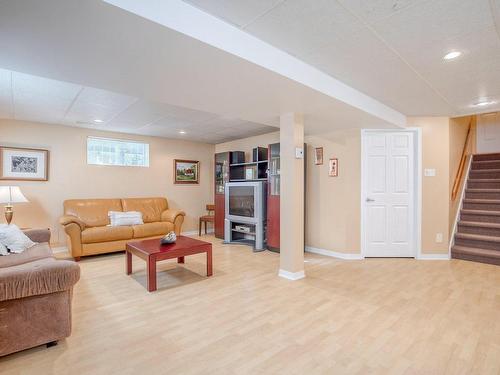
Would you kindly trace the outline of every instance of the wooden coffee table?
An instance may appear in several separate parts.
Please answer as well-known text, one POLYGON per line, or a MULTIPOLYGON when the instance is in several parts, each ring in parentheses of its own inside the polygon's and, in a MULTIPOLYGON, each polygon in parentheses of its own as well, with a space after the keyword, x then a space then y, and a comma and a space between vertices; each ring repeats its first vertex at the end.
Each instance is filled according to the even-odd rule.
POLYGON ((126 274, 129 275, 132 273, 132 253, 146 261, 147 267, 147 288, 149 292, 156 291, 157 287, 156 276, 156 263, 159 261, 176 258, 178 259, 178 263, 184 263, 184 257, 190 255, 201 253, 207 253, 207 277, 212 276, 212 244, 207 242, 198 240, 183 236, 178 236, 175 244, 160 245, 160 239, 151 239, 127 243, 126 248, 126 274))

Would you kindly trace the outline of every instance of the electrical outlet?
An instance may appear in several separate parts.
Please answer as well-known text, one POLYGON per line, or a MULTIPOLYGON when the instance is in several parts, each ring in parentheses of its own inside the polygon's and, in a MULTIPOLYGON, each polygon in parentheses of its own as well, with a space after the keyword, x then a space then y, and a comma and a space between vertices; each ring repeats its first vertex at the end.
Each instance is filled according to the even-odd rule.
POLYGON ((436 236, 436 243, 443 243, 443 233, 437 233, 436 236))

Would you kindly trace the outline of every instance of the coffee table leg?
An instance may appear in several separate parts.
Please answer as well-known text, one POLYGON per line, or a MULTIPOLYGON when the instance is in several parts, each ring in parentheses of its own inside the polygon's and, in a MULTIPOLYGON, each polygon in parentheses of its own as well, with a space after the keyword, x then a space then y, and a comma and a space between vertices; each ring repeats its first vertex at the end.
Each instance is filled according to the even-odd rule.
POLYGON ((185 262, 184 256, 180 257, 177 258, 178 262, 179 263, 184 264, 182 263, 186 263, 185 262))
POLYGON ((156 261, 154 257, 150 256, 148 256, 147 265, 147 288, 149 292, 152 292, 157 290, 156 269, 156 261))
POLYGON ((207 277, 212 276, 212 249, 210 244, 210 248, 207 252, 207 277))
POLYGON ((132 273, 132 253, 127 250, 126 253, 126 274, 129 275, 132 273))

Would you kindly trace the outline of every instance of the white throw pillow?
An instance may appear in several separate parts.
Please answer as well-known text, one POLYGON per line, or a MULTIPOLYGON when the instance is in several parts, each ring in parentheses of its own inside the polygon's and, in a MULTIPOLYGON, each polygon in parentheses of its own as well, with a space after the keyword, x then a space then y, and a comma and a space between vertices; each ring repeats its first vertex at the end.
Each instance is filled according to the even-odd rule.
POLYGON ((137 211, 120 212, 118 211, 109 211, 108 214, 110 221, 110 226, 127 226, 144 224, 142 217, 142 213, 137 211))
POLYGON ((25 250, 35 245, 35 242, 31 241, 17 226, 13 224, 9 225, 4 224, 0 226, 0 241, 4 246, 8 248, 11 253, 21 253, 25 250))
POLYGON ((7 247, 1 243, 0 244, 0 256, 3 256, 11 254, 8 251, 7 247))

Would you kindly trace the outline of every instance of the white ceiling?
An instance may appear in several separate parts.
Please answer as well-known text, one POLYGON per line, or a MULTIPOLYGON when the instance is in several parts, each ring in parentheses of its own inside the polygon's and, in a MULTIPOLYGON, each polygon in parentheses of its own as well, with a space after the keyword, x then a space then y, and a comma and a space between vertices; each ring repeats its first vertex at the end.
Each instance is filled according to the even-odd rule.
MULTIPOLYGON (((85 88, 72 107, 61 99, 56 110, 45 104, 38 107, 38 120, 48 122, 49 115, 69 121, 85 123, 97 113, 106 118, 115 118, 108 122, 106 129, 122 131, 152 133, 174 136, 161 125, 169 118, 168 108, 162 119, 157 118, 156 106, 191 108, 195 112, 216 114, 221 120, 203 123, 202 129, 196 128, 204 140, 214 142, 264 132, 264 126, 279 127, 279 114, 293 112, 304 113, 306 134, 319 134, 342 128, 359 128, 403 125, 407 119, 404 115, 256 38, 250 38, 267 47, 273 56, 263 56, 255 49, 256 54, 278 66, 276 57, 294 60, 295 78, 244 58, 172 28, 157 23, 99 0, 17 0, 0 2, 0 68, 75 85, 75 90, 85 88), (96 100, 98 89, 114 94, 111 107, 96 100), (121 116, 116 114, 127 105, 130 98, 142 99, 121 116), (135 117, 141 117, 140 125, 126 125, 135 117), (87 95, 93 98, 95 106, 88 105, 87 95), (301 78, 309 79, 313 84, 304 83, 301 78), (68 112, 61 116, 62 106, 68 112)), ((168 7, 174 4, 197 12, 201 18, 214 19, 220 28, 230 27, 229 34, 219 35, 227 38, 233 30, 248 37, 249 35, 179 0, 138 2, 131 0, 130 4, 155 4, 168 7)), ((205 34, 214 31, 190 20, 188 13, 180 22, 205 34)), ((234 44, 243 51, 249 47, 235 39, 234 44)), ((171 128, 176 129, 182 125, 176 124, 171 128)), ((248 2, 253 8, 253 1, 248 2)))
POLYGON ((273 127, 233 118, 225 118, 215 114, 180 107, 167 104, 156 103, 113 92, 6 70, 0 68, 0 119, 10 119, 41 122, 105 130, 189 140, 210 143, 218 143, 245 137, 267 133, 276 130, 273 127), (96 119, 102 120, 104 123, 94 123, 96 119), (186 133, 181 135, 180 130, 186 133))
POLYGON ((438 115, 453 116, 480 112, 473 104, 482 99, 488 99, 497 103, 481 111, 500 110, 500 0, 251 0, 184 0, 189 3, 240 28, 388 105, 409 116, 438 115), (452 50, 462 51, 463 55, 454 61, 443 61, 443 55, 452 50))

